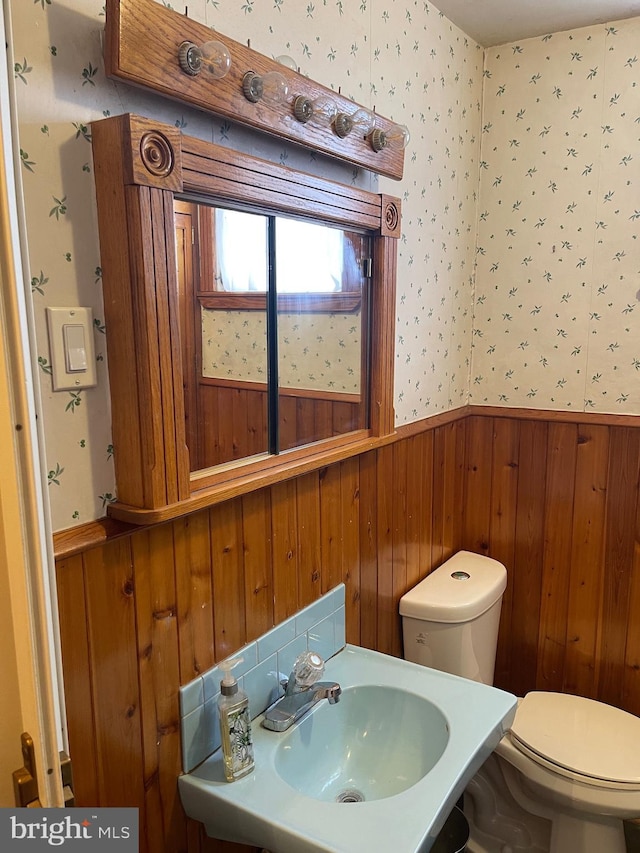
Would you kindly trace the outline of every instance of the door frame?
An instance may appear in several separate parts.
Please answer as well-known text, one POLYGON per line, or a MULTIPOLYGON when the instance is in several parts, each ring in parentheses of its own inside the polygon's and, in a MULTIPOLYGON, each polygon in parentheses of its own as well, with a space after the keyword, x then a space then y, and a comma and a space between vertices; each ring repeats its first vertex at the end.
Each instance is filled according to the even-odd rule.
POLYGON ((59 767, 61 749, 66 749, 64 707, 55 587, 55 563, 46 489, 42 419, 37 419, 39 392, 33 358, 35 337, 26 293, 30 279, 26 252, 26 231, 19 170, 17 122, 14 90, 10 3, 0 0, 0 37, 7 45, 6 62, 0 62, 0 101, 11 106, 2 110, 0 117, 0 348, 0 435, 5 438, 0 455, 3 477, 0 506, 2 538, 0 545, 0 559, 7 565, 12 610, 20 702, 23 728, 33 737, 41 805, 61 807, 64 803, 59 767))

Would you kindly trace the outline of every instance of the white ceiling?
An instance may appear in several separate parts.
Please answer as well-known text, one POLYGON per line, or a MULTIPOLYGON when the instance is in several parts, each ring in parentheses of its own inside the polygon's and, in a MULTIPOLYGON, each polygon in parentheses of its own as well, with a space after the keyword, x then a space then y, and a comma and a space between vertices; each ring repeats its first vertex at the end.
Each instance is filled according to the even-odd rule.
POLYGON ((436 8, 483 47, 507 43, 527 38, 640 15, 640 0, 431 0, 436 8))

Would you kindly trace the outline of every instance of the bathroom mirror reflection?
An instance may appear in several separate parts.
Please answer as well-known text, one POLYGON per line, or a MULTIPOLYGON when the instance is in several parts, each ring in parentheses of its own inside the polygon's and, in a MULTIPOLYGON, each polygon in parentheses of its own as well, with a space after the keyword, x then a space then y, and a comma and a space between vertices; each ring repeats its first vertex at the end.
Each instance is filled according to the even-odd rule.
POLYGON ((192 472, 256 456, 277 453, 368 427, 368 370, 369 302, 367 285, 371 271, 371 239, 367 233, 345 230, 319 222, 208 204, 190 199, 175 199, 175 220, 181 335, 187 433, 192 472))

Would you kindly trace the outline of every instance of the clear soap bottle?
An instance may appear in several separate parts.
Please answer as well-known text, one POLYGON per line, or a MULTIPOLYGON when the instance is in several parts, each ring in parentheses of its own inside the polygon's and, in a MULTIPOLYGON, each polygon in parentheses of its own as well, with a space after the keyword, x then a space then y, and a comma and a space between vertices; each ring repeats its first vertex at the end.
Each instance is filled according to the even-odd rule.
POLYGON ((239 689, 238 683, 230 671, 242 661, 243 657, 224 661, 218 665, 225 672, 220 684, 221 691, 218 703, 224 770, 227 781, 232 782, 245 776, 254 769, 254 762, 251 726, 247 695, 239 689))

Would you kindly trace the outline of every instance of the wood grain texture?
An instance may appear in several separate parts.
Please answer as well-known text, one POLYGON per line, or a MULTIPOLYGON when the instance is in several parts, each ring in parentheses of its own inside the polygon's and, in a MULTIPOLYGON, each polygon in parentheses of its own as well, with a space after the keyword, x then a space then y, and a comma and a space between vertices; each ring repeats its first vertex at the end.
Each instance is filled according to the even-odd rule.
MULTIPOLYGON (((181 70, 177 61, 179 45, 186 39, 200 46, 211 39, 211 29, 151 0, 107 0, 105 61, 106 75, 150 90, 281 138, 289 139, 306 147, 397 179, 403 176, 404 150, 397 151, 390 148, 375 152, 368 141, 355 130, 344 139, 339 138, 329 124, 316 121, 306 124, 292 120, 290 104, 271 106, 267 102, 252 103, 241 94, 244 72, 251 71, 263 75, 275 69, 286 78, 292 94, 314 99, 322 95, 329 96, 341 112, 352 115, 359 106, 346 97, 317 83, 223 34, 218 35, 231 54, 231 68, 224 78, 213 81, 205 73, 192 77, 181 70)), ((375 125, 387 132, 395 125, 389 120, 379 115, 375 125)))
POLYGON ((635 615, 640 608, 640 421, 607 425, 598 422, 497 415, 462 411, 458 420, 428 422, 392 443, 153 528, 135 529, 57 563, 65 683, 72 749, 79 805, 139 805, 150 852, 229 853, 248 849, 205 838, 201 829, 186 821, 174 793, 179 764, 176 724, 178 687, 338 583, 346 584, 348 640, 397 655, 402 652, 398 599, 413 584, 458 549, 471 546, 505 563, 508 573, 499 638, 496 683, 519 694, 532 689, 561 690, 607 701, 640 715, 640 632, 635 615))
POLYGON ((545 536, 542 569, 542 588, 541 613, 539 626, 537 683, 552 691, 561 691, 564 677, 564 651, 567 640, 567 614, 570 574, 566 567, 571 565, 572 536, 578 431, 576 424, 550 424, 548 436, 545 528, 550 530, 550 535, 545 536))

